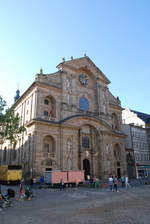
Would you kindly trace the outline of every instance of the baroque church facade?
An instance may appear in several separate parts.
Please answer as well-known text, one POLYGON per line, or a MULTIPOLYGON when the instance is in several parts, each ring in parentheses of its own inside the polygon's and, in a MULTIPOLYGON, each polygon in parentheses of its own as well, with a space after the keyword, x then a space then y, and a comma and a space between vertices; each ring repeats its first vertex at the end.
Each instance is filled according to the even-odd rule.
POLYGON ((119 98, 115 98, 109 90, 108 86, 110 82, 100 69, 95 65, 89 57, 85 56, 84 57, 61 62, 57 67, 58 72, 50 74, 43 74, 42 70, 36 75, 35 80, 32 84, 18 100, 14 103, 15 113, 18 113, 21 118, 20 123, 25 125, 26 131, 18 137, 18 141, 14 149, 8 150, 9 146, 4 144, 3 149, 3 154, 9 151, 8 155, 2 158, 4 164, 10 164, 22 165, 24 173, 29 174, 33 176, 40 175, 47 170, 85 170, 85 177, 94 175, 100 178, 106 178, 110 175, 116 175, 119 177, 126 174, 126 165, 124 141, 125 136, 121 131, 122 120, 121 116, 122 110, 119 98))

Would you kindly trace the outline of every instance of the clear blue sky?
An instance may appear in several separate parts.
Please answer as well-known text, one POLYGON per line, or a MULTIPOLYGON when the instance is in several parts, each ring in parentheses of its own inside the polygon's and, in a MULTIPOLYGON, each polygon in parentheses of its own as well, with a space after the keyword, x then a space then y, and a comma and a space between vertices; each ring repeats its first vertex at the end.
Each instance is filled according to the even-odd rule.
POLYGON ((111 81, 109 88, 114 95, 120 97, 123 107, 128 107, 146 113, 150 113, 149 101, 150 71, 150 0, 144 0, 74 0, 4 0, 0 0, 0 95, 11 105, 18 83, 21 94, 29 87, 34 80, 36 74, 42 66, 44 73, 51 73, 56 71, 56 65, 61 62, 62 56, 69 60, 71 56, 75 57, 81 57, 86 53, 93 61, 106 75, 111 81))

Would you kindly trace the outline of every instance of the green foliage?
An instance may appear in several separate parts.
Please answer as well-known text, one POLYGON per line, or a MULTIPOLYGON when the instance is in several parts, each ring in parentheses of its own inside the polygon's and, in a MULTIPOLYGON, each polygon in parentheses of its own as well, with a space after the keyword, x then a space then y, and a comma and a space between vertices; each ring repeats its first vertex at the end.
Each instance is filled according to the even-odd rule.
POLYGON ((0 118, 0 135, 3 140, 9 140, 12 144, 16 143, 18 137, 21 132, 25 131, 25 127, 24 126, 20 126, 20 118, 19 116, 14 114, 14 110, 13 108, 9 109, 8 108, 4 114, 1 112, 3 111, 6 104, 6 102, 0 96, 0 107, 1 111, 0 118))
POLYGON ((6 100, 5 102, 1 96, 0 97, 0 124, 3 120, 3 112, 6 105, 6 100))
POLYGON ((4 107, 6 106, 6 100, 5 102, 1 96, 0 97, 0 114, 1 116, 3 109, 4 111, 4 107))
POLYGON ((15 143, 17 139, 17 138, 21 132, 25 131, 25 127, 23 126, 19 126, 20 119, 18 115, 15 116, 14 114, 14 110, 12 109, 8 109, 4 117, 4 138, 10 140, 11 143, 15 143))

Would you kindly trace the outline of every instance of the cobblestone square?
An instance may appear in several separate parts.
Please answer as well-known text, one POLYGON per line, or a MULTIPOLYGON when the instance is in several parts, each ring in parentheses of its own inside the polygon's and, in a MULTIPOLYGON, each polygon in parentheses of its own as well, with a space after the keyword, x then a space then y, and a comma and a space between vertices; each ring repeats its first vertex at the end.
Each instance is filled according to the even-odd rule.
POLYGON ((13 207, 3 209, 0 213, 1 217, 0 220, 0 224, 30 224, 34 223, 39 224, 59 224, 57 223, 66 224, 88 224, 86 223, 95 224, 150 224, 150 190, 149 186, 141 186, 139 187, 134 187, 127 190, 125 189, 119 189, 119 192, 111 192, 107 189, 79 188, 67 188, 63 191, 59 191, 59 189, 34 189, 35 197, 30 201, 21 201, 15 200, 13 203, 13 207))

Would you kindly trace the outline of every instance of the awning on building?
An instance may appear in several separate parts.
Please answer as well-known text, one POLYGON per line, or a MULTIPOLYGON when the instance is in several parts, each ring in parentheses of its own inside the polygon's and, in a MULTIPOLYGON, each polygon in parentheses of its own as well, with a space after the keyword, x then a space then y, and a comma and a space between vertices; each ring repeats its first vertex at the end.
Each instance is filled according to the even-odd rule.
POLYGON ((150 168, 150 165, 137 165, 138 168, 143 168, 141 169, 150 168))

